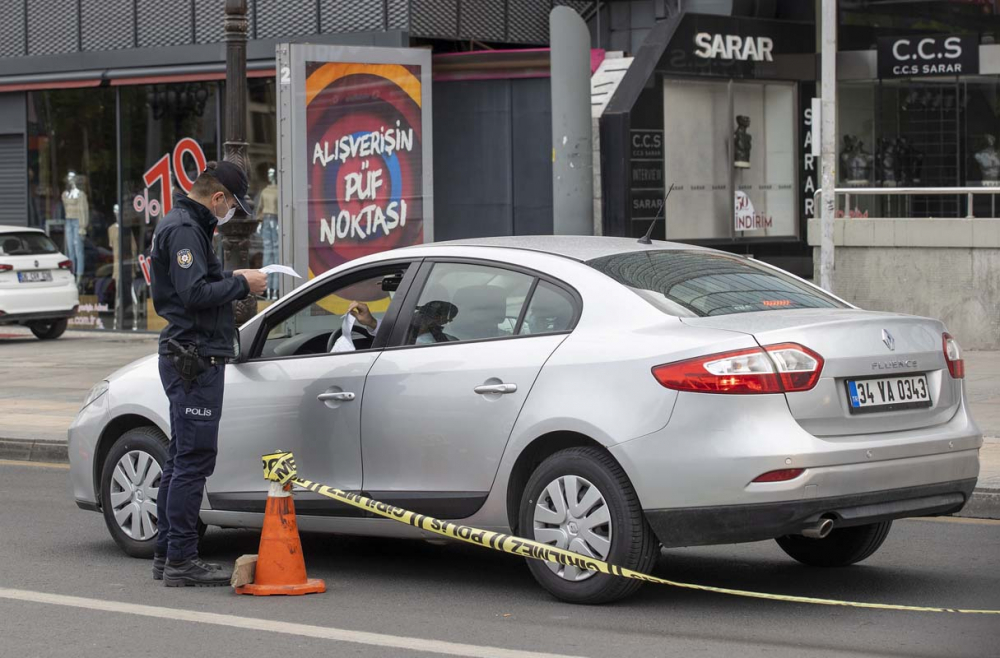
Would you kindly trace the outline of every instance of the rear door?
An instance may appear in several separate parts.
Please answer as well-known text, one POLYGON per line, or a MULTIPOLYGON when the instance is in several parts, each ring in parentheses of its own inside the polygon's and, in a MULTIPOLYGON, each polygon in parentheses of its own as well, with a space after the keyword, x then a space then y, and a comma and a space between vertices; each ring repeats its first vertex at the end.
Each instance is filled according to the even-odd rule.
POLYGON ((538 275, 484 262, 426 262, 403 308, 390 348, 382 354, 369 373, 362 413, 362 446, 365 490, 376 498, 424 513, 459 519, 473 514, 486 499, 512 428, 544 362, 565 338, 578 316, 578 304, 572 292, 554 281, 538 281, 538 275))
POLYGON ((0 289, 30 290, 64 285, 73 278, 69 263, 49 237, 43 233, 36 231, 19 231, 11 233, 0 233, 0 289))

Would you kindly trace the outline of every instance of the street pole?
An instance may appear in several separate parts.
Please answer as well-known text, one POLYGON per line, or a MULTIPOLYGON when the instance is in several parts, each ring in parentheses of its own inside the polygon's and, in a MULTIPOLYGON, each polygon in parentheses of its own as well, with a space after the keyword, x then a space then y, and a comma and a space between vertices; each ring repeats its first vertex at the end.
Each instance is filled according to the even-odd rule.
POLYGON ((835 191, 836 179, 836 68, 837 46, 837 0, 821 0, 822 7, 821 74, 821 196, 820 287, 833 293, 835 264, 834 247, 834 228, 836 201, 835 191))
MULTIPOLYGON (((224 144, 224 159, 242 168, 249 175, 249 162, 246 139, 247 86, 246 65, 246 46, 248 26, 246 0, 225 0, 226 77, 225 108, 226 140, 224 144)), ((249 268, 250 235, 257 229, 257 220, 247 216, 238 209, 233 218, 219 229, 222 239, 225 270, 249 268)), ((252 294, 234 303, 235 322, 239 325, 256 315, 258 302, 252 294)))

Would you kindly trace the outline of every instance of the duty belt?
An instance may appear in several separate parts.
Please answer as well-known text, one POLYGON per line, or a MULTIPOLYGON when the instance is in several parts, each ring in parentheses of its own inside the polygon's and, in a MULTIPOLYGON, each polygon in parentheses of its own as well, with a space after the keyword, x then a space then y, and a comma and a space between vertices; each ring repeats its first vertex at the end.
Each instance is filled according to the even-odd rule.
POLYGON ((226 364, 226 358, 218 356, 200 356, 195 345, 184 346, 172 339, 167 344, 169 357, 184 383, 185 390, 189 393, 193 383, 197 380, 198 376, 205 372, 209 367, 226 364))

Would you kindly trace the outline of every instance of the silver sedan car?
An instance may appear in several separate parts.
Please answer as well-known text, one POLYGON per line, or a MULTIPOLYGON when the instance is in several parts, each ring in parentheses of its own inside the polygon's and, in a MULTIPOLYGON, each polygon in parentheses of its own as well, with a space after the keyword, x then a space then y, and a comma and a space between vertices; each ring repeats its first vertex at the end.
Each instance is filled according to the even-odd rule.
MULTIPOLYGON (((358 258, 303 285, 238 329, 239 356, 227 367, 217 467, 208 482, 201 515, 204 525, 260 528, 267 490, 259 457, 277 448, 294 451, 302 476, 435 517, 527 537, 640 571, 651 570, 661 548, 774 539, 789 556, 810 566, 844 566, 864 560, 881 546, 895 518, 955 513, 968 501, 978 477, 981 433, 967 411, 959 346, 938 320, 858 309, 800 279, 753 259, 686 245, 595 237, 513 237, 424 245, 358 258), (373 333, 356 324, 345 338, 343 317, 351 301, 364 301, 379 321, 373 333)), ((95 387, 68 433, 73 489, 79 507, 102 512, 113 539, 131 556, 152 556, 158 479, 169 441, 168 407, 153 355, 123 368, 95 387)), ((422 531, 307 493, 295 495, 302 530, 393 537, 422 537, 422 531)), ((530 559, 527 564, 542 587, 566 602, 596 603, 620 599, 640 583, 530 559)))

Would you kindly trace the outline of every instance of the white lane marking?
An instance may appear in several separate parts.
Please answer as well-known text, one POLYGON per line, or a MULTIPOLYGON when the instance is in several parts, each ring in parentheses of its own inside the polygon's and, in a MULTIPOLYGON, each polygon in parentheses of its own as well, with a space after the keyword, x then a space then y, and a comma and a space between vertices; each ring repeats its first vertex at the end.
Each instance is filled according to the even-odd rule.
POLYGON ((70 468, 70 464, 46 462, 40 462, 13 460, 0 459, 0 465, 21 466, 67 470, 70 468))
POLYGON ((231 615, 119 602, 14 589, 0 588, 0 598, 14 600, 181 621, 208 624, 266 632, 278 633, 367 645, 475 658, 572 658, 563 654, 550 654, 411 637, 391 635, 261 619, 231 615))

